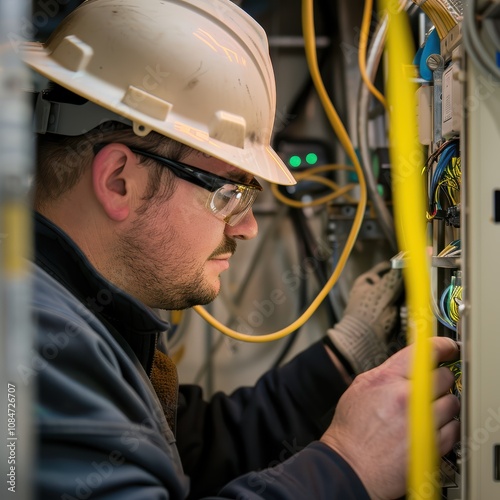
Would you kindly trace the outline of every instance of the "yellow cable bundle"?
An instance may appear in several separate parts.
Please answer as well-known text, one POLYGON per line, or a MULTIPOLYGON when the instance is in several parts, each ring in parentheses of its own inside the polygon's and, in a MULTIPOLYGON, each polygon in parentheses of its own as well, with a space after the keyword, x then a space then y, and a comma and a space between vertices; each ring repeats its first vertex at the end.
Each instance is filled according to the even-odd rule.
POLYGON ((432 410, 432 354, 429 339, 432 335, 432 328, 429 263, 426 248, 425 192, 421 170, 423 157, 418 138, 416 115, 416 86, 410 82, 404 71, 412 61, 414 53, 409 22, 396 1, 383 0, 383 5, 389 16, 387 43, 386 47, 388 58, 388 101, 390 109, 390 145, 393 179, 394 207, 397 239, 400 249, 406 252, 408 266, 404 269, 409 317, 409 341, 415 342, 415 354, 412 370, 412 390, 410 398, 410 445, 408 487, 408 499, 437 499, 439 493, 433 480, 437 471, 438 458, 432 410))
MULTIPOLYGON (((220 322, 201 306, 194 306, 193 309, 210 324, 224 334, 236 340, 257 343, 268 342, 281 339, 301 327, 313 314, 335 284, 344 268, 355 243, 362 224, 367 204, 367 196, 366 181, 353 145, 347 132, 327 93, 320 74, 316 52, 313 6, 313 0, 302 0, 302 23, 304 35, 306 58, 314 85, 327 116, 340 142, 353 164, 358 177, 359 189, 359 201, 350 231, 344 247, 339 257, 336 267, 326 283, 316 297, 299 318, 295 320, 289 325, 275 332, 261 335, 244 334, 231 329, 220 322)), ((344 187, 343 195, 351 188, 344 187)))
POLYGON ((424 13, 428 16, 438 33, 440 40, 443 40, 450 31, 461 21, 462 17, 463 9, 461 1, 437 0, 413 0, 413 2, 421 8, 424 13))

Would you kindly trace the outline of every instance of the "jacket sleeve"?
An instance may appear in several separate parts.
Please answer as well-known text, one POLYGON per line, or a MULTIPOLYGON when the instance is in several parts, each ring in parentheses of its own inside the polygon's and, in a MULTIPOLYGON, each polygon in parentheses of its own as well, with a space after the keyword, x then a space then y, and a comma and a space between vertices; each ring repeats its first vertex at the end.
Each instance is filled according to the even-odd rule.
POLYGON ((351 468, 342 458, 322 443, 314 442, 284 462, 272 468, 247 474, 233 481, 223 488, 219 494, 219 498, 236 498, 243 500, 271 499, 276 500, 370 500, 363 485, 351 468))
POLYGON ((185 471, 191 478, 191 499, 214 493, 223 485, 240 475, 253 471, 278 466, 302 449, 309 443, 319 438, 330 422, 338 400, 347 387, 328 356, 322 342, 317 342, 286 365, 270 371, 261 377, 254 387, 239 389, 229 396, 218 393, 208 402, 204 401, 199 387, 185 385, 180 387, 180 403, 177 422, 177 443, 185 471))

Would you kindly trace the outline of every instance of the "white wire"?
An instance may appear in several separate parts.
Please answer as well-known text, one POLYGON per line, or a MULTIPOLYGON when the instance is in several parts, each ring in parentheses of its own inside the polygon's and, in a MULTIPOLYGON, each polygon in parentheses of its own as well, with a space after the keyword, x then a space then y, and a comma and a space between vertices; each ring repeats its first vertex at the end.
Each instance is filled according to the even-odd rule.
POLYGON ((462 33, 465 50, 477 67, 484 72, 492 75, 495 79, 500 80, 500 69, 496 64, 491 55, 484 46, 476 24, 476 3, 472 0, 470 0, 464 3, 464 14, 462 26, 462 33))

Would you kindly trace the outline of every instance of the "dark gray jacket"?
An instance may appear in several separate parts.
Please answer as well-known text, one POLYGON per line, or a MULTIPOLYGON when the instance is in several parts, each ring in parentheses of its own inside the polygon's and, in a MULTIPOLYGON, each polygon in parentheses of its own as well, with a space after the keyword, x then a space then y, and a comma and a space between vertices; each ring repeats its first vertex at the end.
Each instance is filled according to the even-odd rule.
POLYGON ((32 360, 38 383, 36 413, 38 437, 37 496, 40 500, 72 500, 76 499, 139 500, 197 498, 255 499, 360 500, 368 497, 360 481, 343 459, 317 440, 328 424, 335 405, 345 386, 319 341, 284 367, 267 372, 253 388, 242 388, 231 395, 217 394, 207 403, 198 386, 180 385, 176 437, 169 427, 148 376, 150 372, 158 335, 169 327, 150 310, 100 277, 66 234, 37 214, 33 308, 37 326, 36 349, 39 357, 32 360))

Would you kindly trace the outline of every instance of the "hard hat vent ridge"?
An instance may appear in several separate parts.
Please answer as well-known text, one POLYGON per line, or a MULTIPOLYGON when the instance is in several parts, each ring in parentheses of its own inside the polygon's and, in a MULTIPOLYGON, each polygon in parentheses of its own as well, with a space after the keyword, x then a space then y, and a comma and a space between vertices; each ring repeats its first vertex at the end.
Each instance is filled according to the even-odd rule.
POLYGON ((68 70, 73 72, 84 71, 89 63, 94 53, 92 47, 83 42, 77 37, 73 35, 67 35, 55 49, 52 54, 52 58, 62 66, 68 70))
POLYGON ((60 23, 45 45, 26 43, 22 49, 22 57, 28 65, 52 81, 104 109, 103 116, 109 117, 111 112, 133 123, 134 131, 140 136, 155 131, 271 182, 282 184, 295 184, 293 176, 270 145, 276 109, 275 82, 265 32, 255 20, 230 0, 101 0, 84 2, 60 23))

